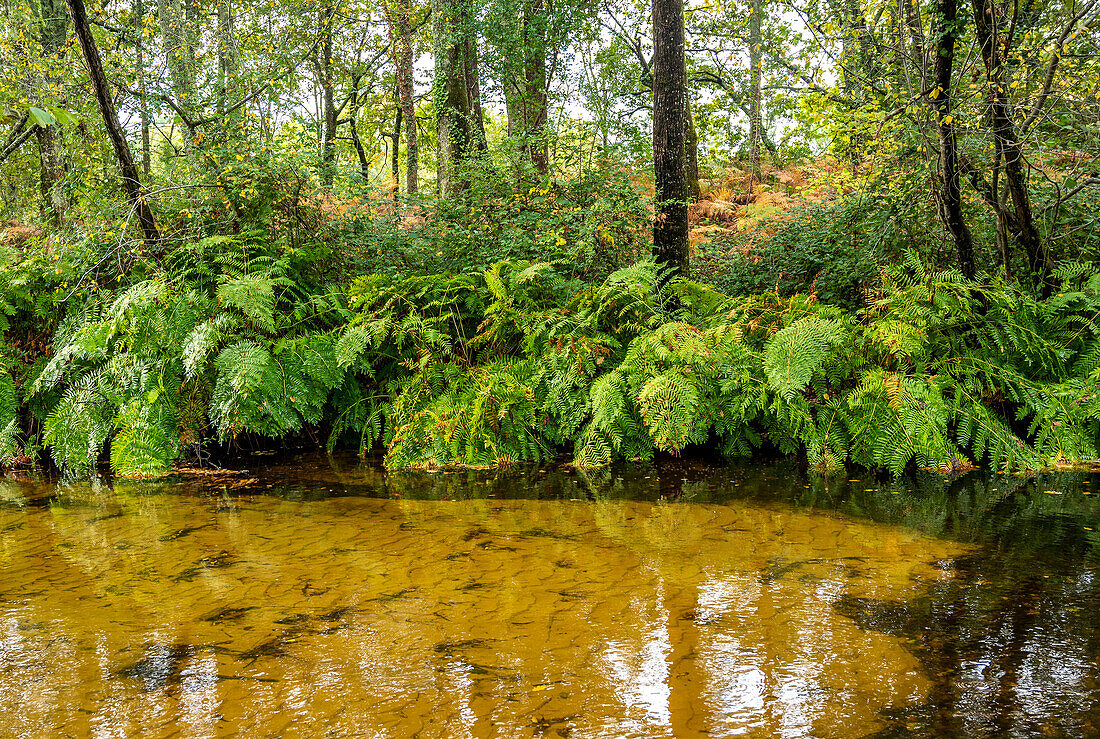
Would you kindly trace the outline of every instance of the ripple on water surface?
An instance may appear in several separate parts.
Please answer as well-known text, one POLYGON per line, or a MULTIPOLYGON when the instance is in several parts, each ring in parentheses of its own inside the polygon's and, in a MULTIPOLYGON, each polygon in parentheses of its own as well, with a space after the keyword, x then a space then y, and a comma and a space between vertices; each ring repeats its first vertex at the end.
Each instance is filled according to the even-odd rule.
POLYGON ((139 486, 71 486, 58 495, 39 486, 9 484, 0 514, 0 563, 0 735, 31 736, 496 736, 861 736, 891 727, 890 716, 921 713, 938 690, 903 611, 958 575, 948 563, 966 557, 971 548, 904 528, 741 499, 707 503, 599 498, 421 500, 277 493, 256 485, 199 494, 151 493, 139 486))

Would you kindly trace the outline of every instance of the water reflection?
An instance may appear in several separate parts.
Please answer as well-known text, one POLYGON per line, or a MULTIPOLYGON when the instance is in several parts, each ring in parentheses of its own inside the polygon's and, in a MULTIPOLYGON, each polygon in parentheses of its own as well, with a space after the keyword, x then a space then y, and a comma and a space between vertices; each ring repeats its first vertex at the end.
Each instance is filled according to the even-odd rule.
POLYGON ((375 736, 715 736, 1084 735, 1095 733, 1099 702, 1095 527, 1099 515, 1082 477, 1043 478, 1036 481, 922 478, 905 485, 806 479, 787 469, 624 468, 586 477, 543 471, 384 476, 377 469, 341 462, 303 465, 300 460, 207 479, 113 486, 0 482, 0 735, 157 736, 288 735, 375 736))

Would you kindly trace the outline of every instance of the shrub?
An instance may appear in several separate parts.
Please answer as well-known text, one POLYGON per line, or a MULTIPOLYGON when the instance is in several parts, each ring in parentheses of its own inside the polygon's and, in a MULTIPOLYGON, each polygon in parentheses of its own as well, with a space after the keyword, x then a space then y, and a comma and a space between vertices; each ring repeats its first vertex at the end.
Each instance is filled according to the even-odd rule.
POLYGON ((723 253, 724 242, 719 240, 709 245, 704 253, 702 269, 715 286, 733 295, 749 295, 774 290, 783 296, 812 291, 821 301, 851 309, 861 307, 864 287, 875 284, 882 265, 896 259, 908 249, 921 246, 924 240, 906 229, 904 224, 914 222, 911 214, 898 212, 899 206, 882 198, 861 194, 819 204, 804 204, 764 228, 774 229, 770 235, 762 230, 757 237, 758 246, 748 253, 723 253))

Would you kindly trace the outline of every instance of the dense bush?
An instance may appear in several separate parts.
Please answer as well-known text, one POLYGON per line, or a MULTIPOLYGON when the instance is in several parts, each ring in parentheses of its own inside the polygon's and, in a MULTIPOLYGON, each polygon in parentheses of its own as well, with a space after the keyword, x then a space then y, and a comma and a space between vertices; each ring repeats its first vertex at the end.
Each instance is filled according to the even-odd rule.
POLYGON ((912 232, 913 224, 921 221, 919 214, 912 213, 912 204, 894 202, 884 197, 856 194, 833 201, 800 205, 778 221, 765 224, 756 238, 758 245, 750 252, 725 254, 725 241, 719 240, 708 246, 703 257, 703 270, 716 287, 732 295, 748 295, 775 290, 785 296, 812 291, 823 302, 854 309, 863 305, 863 288, 876 284, 881 265, 895 260, 909 249, 919 249, 927 259, 931 257, 927 235, 912 232))
POLYGON ((581 281, 544 262, 498 262, 482 272, 424 275, 368 274, 339 287, 312 278, 298 256, 255 233, 208 238, 172 253, 140 280, 111 290, 89 290, 71 302, 53 337, 52 354, 28 372, 20 398, 7 372, 0 376, 0 428, 7 430, 5 452, 34 439, 16 439, 18 404, 42 422, 41 440, 59 466, 72 471, 90 470, 103 456, 122 475, 161 474, 190 449, 248 434, 277 439, 310 428, 327 429, 330 443, 384 449, 389 467, 503 464, 569 453, 577 466, 596 466, 706 444, 734 457, 765 449, 800 455, 824 470, 851 463, 899 472, 909 466, 955 469, 983 460, 998 468, 1033 468, 1096 457, 1100 415, 1100 339, 1093 319, 1100 309, 1100 277, 1081 267, 1063 271, 1064 291, 1044 303, 1008 284, 975 284, 952 272, 934 271, 913 253, 883 272, 864 309, 854 313, 804 294, 728 297, 702 284, 679 281, 662 291, 655 266, 645 261, 617 270, 600 282, 581 281))
POLYGON ((483 271, 499 260, 552 261, 571 274, 597 280, 635 260, 648 248, 650 205, 623 173, 612 170, 588 170, 571 179, 547 178, 514 182, 491 175, 472 177, 467 191, 449 199, 426 199, 376 207, 369 213, 351 213, 345 241, 356 271, 386 273, 483 271))

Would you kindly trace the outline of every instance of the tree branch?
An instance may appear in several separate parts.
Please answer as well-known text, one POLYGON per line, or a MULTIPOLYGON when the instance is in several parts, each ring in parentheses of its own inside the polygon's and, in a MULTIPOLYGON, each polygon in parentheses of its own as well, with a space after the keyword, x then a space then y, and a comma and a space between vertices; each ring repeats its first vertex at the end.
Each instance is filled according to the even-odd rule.
POLYGON ((1047 210, 1052 210, 1075 196, 1087 187, 1100 185, 1100 178, 1088 178, 1058 198, 1047 210))
POLYGON ((1061 59, 1064 45, 1077 23, 1095 7, 1097 0, 1091 0, 1083 5, 1082 10, 1072 17, 1057 39, 1045 74, 1041 91, 1039 95, 1028 114, 1020 129, 1021 136, 1025 135, 1037 119, 1050 93, 1053 81, 1061 59))
POLYGON ((33 133, 34 127, 27 127, 28 115, 26 113, 12 129, 0 150, 0 162, 4 161, 9 156, 17 150, 33 133))

